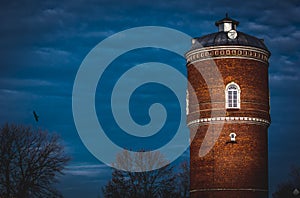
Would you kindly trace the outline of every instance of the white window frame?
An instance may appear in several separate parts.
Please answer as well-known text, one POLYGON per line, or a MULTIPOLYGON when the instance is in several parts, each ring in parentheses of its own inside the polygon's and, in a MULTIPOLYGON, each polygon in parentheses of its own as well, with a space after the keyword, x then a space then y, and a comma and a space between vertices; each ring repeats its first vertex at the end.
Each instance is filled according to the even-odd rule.
POLYGON ((225 89, 225 105, 226 109, 240 109, 240 96, 241 90, 238 84, 237 84, 233 82, 232 82, 228 84, 227 85, 225 89), (230 87, 235 87, 237 91, 236 94, 237 101, 237 105, 235 106, 233 106, 233 98, 231 102, 229 100, 229 91, 232 91, 228 89, 232 88, 230 87), (232 104, 231 106, 229 105, 232 104))
POLYGON ((190 114, 189 113, 189 93, 187 89, 186 91, 186 115, 190 114))
POLYGON ((230 133, 230 136, 229 134, 231 141, 231 142, 235 142, 236 140, 236 136, 238 136, 234 133, 230 133))

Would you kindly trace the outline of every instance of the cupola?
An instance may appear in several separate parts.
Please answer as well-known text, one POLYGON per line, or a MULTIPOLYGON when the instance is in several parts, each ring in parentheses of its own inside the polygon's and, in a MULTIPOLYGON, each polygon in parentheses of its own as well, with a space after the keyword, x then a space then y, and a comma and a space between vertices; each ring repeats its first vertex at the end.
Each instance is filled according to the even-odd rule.
POLYGON ((226 17, 220 20, 215 22, 215 25, 218 26, 219 32, 229 32, 231 30, 236 30, 236 28, 239 24, 239 22, 235 20, 230 18, 228 15, 228 13, 226 13, 226 17))

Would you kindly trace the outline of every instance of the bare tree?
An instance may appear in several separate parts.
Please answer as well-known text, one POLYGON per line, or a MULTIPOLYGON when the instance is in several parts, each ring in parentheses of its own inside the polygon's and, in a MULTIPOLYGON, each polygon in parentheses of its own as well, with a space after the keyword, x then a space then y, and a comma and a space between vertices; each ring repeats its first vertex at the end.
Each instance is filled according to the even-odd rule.
POLYGON ((300 168, 295 168, 294 166, 291 171, 289 180, 280 184, 278 187, 276 192, 274 193, 273 194, 273 198, 293 198, 300 197, 300 168))
POLYGON ((44 131, 38 130, 34 130, 33 128, 29 127, 5 124, 0 130, 0 198, 19 198, 52 197, 62 197, 58 191, 51 185, 57 182, 57 176, 61 174, 65 166, 70 159, 64 152, 64 148, 60 143, 57 135, 51 135, 44 131))
POLYGON ((184 161, 184 162, 180 164, 180 170, 178 174, 178 194, 183 198, 187 198, 189 197, 190 181, 190 167, 187 161, 184 161))
POLYGON ((102 190, 105 197, 114 198, 120 197, 125 198, 155 198, 170 197, 174 198, 178 197, 176 178, 176 175, 173 170, 173 166, 169 165, 163 167, 159 169, 153 170, 155 167, 159 167, 160 164, 165 164, 164 158, 159 152, 149 153, 143 156, 141 151, 133 155, 128 152, 129 151, 125 151, 118 155, 115 166, 119 168, 114 170, 112 174, 112 179, 108 183, 102 190), (122 171, 118 169, 129 170, 133 171, 122 171), (142 172, 131 172, 138 170, 142 172), (147 170, 152 170, 153 171, 145 171, 147 170))

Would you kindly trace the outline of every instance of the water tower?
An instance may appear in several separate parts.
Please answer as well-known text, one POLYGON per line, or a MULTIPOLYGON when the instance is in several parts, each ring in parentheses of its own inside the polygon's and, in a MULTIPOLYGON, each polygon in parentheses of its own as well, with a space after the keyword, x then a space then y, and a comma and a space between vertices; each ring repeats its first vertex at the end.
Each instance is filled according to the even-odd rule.
MULTIPOLYGON (((239 22, 227 16, 214 24, 218 27, 218 32, 193 39, 191 50, 186 53, 188 78, 191 86, 188 87, 187 103, 187 122, 191 135, 195 135, 190 147, 190 197, 209 198, 268 198, 268 128, 270 124, 268 70, 270 53, 262 40, 237 30, 239 22), (207 85, 207 81, 199 71, 206 71, 208 75, 213 67, 217 68, 222 79, 217 79, 215 84, 207 85), (206 141, 213 141, 213 146, 204 156, 200 155, 199 150, 206 141), (216 131, 217 139, 205 139, 209 126, 212 134, 216 131), (211 98, 212 92, 215 97, 211 98)), ((213 80, 214 76, 207 76, 213 80)))

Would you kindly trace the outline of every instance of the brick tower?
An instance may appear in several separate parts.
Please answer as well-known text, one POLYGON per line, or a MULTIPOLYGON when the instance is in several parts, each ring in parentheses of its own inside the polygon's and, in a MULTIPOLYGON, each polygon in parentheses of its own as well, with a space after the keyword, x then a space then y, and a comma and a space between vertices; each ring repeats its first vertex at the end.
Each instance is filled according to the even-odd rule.
POLYGON ((270 123, 269 106, 268 63, 270 53, 262 40, 236 30, 239 22, 232 19, 227 16, 214 24, 218 27, 218 32, 193 39, 191 50, 186 53, 188 78, 189 82, 187 97, 187 122, 191 134, 194 138, 190 147, 190 197, 205 198, 268 198, 268 128, 270 123), (214 74, 218 70, 219 75, 214 74))

